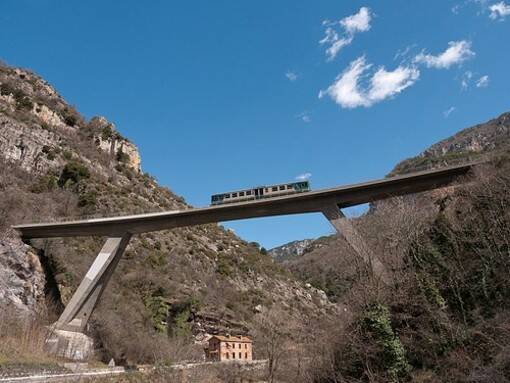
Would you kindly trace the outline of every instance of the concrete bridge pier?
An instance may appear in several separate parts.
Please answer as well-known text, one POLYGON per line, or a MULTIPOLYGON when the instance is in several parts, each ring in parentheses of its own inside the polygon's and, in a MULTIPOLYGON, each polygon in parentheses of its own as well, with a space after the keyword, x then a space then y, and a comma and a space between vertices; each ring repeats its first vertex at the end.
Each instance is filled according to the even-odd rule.
POLYGON ((356 229, 351 221, 343 213, 336 203, 333 202, 326 205, 321 209, 323 214, 335 228, 338 234, 344 237, 347 242, 360 258, 364 261, 368 268, 369 272, 378 277, 383 277, 385 273, 385 266, 377 259, 367 243, 356 229))
POLYGON ((93 352, 94 348, 92 339, 85 334, 88 321, 90 317, 119 262, 132 234, 126 233, 120 236, 108 238, 63 312, 57 322, 52 325, 50 335, 46 342, 46 348, 51 353, 71 360, 87 360, 93 352))

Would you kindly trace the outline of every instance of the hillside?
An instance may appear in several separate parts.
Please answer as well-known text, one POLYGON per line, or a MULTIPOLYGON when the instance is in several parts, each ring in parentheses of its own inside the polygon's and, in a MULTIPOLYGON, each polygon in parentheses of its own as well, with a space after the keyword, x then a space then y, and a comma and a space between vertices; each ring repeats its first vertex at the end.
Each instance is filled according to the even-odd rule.
MULTIPOLYGON (((28 314, 41 311, 41 306, 50 311, 49 321, 54 320, 69 299, 103 243, 103 238, 39 240, 24 245, 10 226, 16 223, 51 220, 68 217, 185 209, 189 208, 184 199, 158 184, 154 178, 141 170, 141 161, 136 145, 121 135, 113 123, 102 117, 95 117, 88 121, 63 99, 49 83, 30 71, 10 67, 2 64, 0 68, 0 308, 28 314)), ((146 362, 173 357, 170 350, 177 344, 191 345, 215 333, 256 334, 262 319, 269 314, 280 317, 288 331, 307 318, 332 317, 338 308, 329 302, 320 291, 308 288, 275 263, 254 244, 248 243, 219 225, 213 224, 134 236, 112 280, 92 318, 90 331, 101 348, 100 357, 107 361, 113 356, 117 361, 146 362)), ((194 357, 201 357, 202 352, 199 346, 194 357)))
POLYGON ((327 343, 331 349, 323 353, 319 364, 310 372, 315 382, 347 381, 352 382, 382 381, 387 382, 510 382, 509 349, 507 345, 510 338, 510 292, 507 281, 510 264, 509 252, 510 232, 510 114, 506 113, 495 119, 464 130, 434 145, 416 157, 403 161, 396 166, 392 174, 409 172, 427 166, 445 165, 463 159, 483 159, 488 162, 468 177, 470 183, 378 202, 363 216, 355 220, 354 224, 367 242, 376 258, 386 267, 384 275, 374 275, 368 265, 361 263, 342 237, 331 237, 318 248, 286 261, 283 265, 304 281, 325 291, 330 299, 351 308, 351 320, 342 324, 327 343))

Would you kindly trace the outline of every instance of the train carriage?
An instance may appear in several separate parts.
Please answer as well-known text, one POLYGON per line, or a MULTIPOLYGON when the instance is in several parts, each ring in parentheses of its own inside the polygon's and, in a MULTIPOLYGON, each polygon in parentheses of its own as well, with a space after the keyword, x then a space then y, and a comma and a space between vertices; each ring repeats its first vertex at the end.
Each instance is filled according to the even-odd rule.
POLYGON ((229 192, 218 194, 211 195, 211 206, 255 200, 300 193, 310 191, 310 185, 308 181, 301 181, 289 183, 266 186, 260 186, 250 189, 245 189, 229 192))

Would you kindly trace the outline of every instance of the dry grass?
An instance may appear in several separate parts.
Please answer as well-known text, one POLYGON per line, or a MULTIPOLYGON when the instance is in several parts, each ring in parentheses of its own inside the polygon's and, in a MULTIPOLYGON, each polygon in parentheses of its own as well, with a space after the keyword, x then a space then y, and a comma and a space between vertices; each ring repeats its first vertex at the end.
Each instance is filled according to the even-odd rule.
POLYGON ((30 315, 22 315, 13 308, 8 308, 0 313, 0 369, 5 369, 11 366, 17 366, 24 365, 28 366, 47 365, 57 365, 58 360, 48 355, 44 350, 44 344, 48 332, 46 326, 47 313, 43 311, 30 315))

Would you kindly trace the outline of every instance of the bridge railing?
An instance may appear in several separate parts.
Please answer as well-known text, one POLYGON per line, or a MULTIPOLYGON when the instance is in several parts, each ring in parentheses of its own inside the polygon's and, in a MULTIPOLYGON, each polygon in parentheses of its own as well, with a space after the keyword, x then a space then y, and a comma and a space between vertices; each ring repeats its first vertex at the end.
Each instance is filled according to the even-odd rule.
MULTIPOLYGON (((403 175, 430 170, 434 170, 478 162, 484 162, 489 160, 491 156, 484 154, 471 153, 468 155, 464 155, 458 157, 452 156, 445 156, 438 158, 422 156, 418 156, 400 163, 386 176, 386 178, 396 176, 403 175), (425 163, 418 164, 421 160, 425 163)), ((106 217, 120 217, 141 214, 160 213, 179 210, 171 210, 159 207, 151 209, 147 209, 140 207, 136 207, 131 209, 119 211, 106 211, 96 212, 92 214, 86 214, 63 216, 48 216, 30 217, 30 223, 40 223, 63 222, 82 220, 89 220, 98 219, 106 217)), ((181 210, 191 209, 193 207, 185 205, 181 210)))

